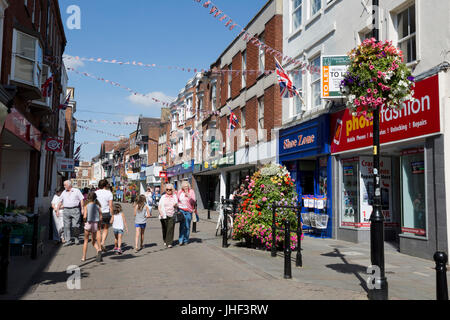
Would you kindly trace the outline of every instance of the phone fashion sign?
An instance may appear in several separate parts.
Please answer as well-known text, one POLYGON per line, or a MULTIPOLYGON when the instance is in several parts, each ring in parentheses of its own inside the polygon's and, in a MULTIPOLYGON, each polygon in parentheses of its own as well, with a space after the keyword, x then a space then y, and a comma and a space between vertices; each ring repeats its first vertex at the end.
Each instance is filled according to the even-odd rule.
MULTIPOLYGON (((441 133, 440 118, 439 84, 438 75, 429 78, 416 83, 414 101, 409 101, 405 102, 401 110, 394 110, 383 106, 380 113, 380 143, 383 144, 391 142, 404 140, 428 135, 441 133)), ((365 119, 364 116, 354 117, 348 108, 337 113, 331 115, 331 133, 334 135, 331 141, 331 153, 334 154, 356 149, 368 147, 373 144, 373 122, 365 119)))

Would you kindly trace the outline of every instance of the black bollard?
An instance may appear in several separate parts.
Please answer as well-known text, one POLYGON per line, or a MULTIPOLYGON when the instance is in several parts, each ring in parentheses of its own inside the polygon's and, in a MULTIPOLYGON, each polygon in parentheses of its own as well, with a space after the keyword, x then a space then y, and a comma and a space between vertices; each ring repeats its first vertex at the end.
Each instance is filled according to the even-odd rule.
POLYGON ((223 197, 222 198, 222 207, 224 218, 223 223, 223 227, 222 231, 223 241, 222 246, 223 248, 227 248, 228 246, 227 240, 228 226, 227 224, 228 220, 228 212, 226 208, 225 207, 225 201, 223 197))
POLYGON ((8 287, 8 267, 10 260, 10 240, 11 226, 4 226, 2 232, 3 237, 1 242, 0 263, 0 294, 3 294, 7 293, 8 287))
POLYGON ((298 220, 297 233, 297 246, 296 263, 296 267, 302 267, 302 262, 301 243, 302 230, 301 223, 301 212, 300 205, 297 209, 298 220))
POLYGON ((447 265, 448 258, 447 254, 443 252, 436 252, 434 255, 434 259, 436 263, 436 284, 437 300, 449 300, 448 297, 448 289, 446 271, 447 273, 446 263, 447 265))
POLYGON ((32 246, 31 255, 31 259, 33 260, 37 259, 37 249, 38 245, 39 229, 39 215, 37 214, 34 215, 33 226, 32 246))
MULTIPOLYGON (((197 233, 196 224, 198 223, 194 222, 193 223, 192 228, 192 232, 195 233, 197 233)), ((193 214, 195 214, 194 212, 193 214)))
POLYGON ((290 279, 292 278, 291 265, 291 258, 290 237, 290 224, 289 220, 286 219, 285 224, 285 245, 284 254, 285 258, 284 265, 284 278, 286 279, 290 279))
POLYGON ((276 211, 276 207, 275 202, 272 206, 273 215, 272 232, 272 240, 271 255, 272 257, 276 257, 277 250, 276 245, 276 222, 275 217, 276 211))
POLYGON ((211 219, 210 212, 211 205, 211 201, 208 201, 208 214, 207 219, 210 220, 211 219))
POLYGON ((53 227, 54 229, 53 222, 53 208, 49 208, 49 240, 53 240, 53 232, 54 234, 53 227))

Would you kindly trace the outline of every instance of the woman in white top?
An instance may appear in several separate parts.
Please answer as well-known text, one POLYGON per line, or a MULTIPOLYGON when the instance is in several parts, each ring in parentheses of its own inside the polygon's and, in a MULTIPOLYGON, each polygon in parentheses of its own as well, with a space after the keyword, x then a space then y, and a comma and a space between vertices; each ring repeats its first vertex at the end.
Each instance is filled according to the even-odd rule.
POLYGON ((97 199, 101 205, 102 215, 102 221, 100 221, 101 229, 101 247, 103 252, 106 252, 105 243, 106 239, 108 235, 108 231, 110 226, 113 213, 113 195, 108 186, 108 181, 104 179, 99 182, 99 190, 96 191, 97 199))
POLYGON ((64 188, 59 188, 53 198, 51 203, 53 210, 53 217, 54 225, 53 240, 57 241, 58 242, 64 243, 64 231, 63 212, 63 208, 60 208, 59 212, 56 211, 58 206, 61 201, 60 197, 62 193, 64 190, 64 188))

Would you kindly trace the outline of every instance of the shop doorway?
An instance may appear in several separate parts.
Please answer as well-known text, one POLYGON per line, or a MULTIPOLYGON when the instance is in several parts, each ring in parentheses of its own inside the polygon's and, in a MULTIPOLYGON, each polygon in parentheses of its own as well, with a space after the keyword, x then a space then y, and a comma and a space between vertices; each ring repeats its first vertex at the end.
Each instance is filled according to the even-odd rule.
POLYGON ((316 161, 299 161, 298 170, 298 176, 297 178, 299 182, 297 185, 297 191, 300 197, 303 195, 315 195, 315 179, 316 161))

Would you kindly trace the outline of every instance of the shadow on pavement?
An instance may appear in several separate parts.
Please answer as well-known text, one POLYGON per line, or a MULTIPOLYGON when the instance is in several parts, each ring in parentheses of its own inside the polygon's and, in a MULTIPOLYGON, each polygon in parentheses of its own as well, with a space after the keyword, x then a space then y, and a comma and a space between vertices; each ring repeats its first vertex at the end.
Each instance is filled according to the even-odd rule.
POLYGON ((366 273, 367 267, 355 264, 352 264, 348 262, 343 254, 336 248, 333 252, 322 254, 320 255, 327 257, 337 257, 341 259, 344 263, 340 264, 332 264, 326 265, 326 267, 335 271, 339 273, 349 274, 353 274, 360 282, 360 286, 368 293, 369 289, 368 289, 366 281, 359 273, 366 273))

